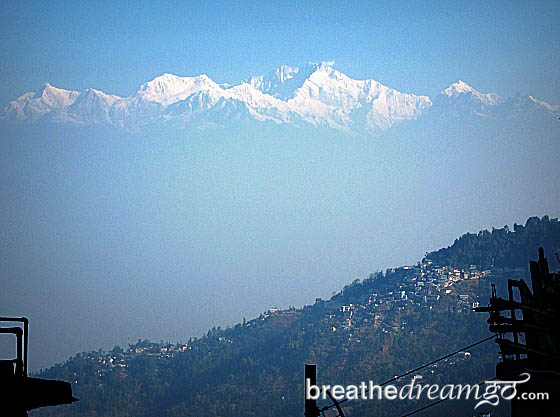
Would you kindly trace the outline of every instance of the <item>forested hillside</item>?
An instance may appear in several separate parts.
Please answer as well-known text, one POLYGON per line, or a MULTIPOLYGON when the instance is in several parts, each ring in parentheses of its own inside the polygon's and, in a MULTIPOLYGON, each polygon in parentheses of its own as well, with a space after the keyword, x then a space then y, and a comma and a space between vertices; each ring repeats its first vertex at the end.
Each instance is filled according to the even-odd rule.
POLYGON ((502 228, 481 231, 476 234, 472 233, 466 233, 454 242, 451 246, 427 254, 426 258, 438 264, 456 267, 467 267, 474 264, 482 269, 488 269, 494 267, 527 267, 527 259, 535 256, 536 250, 539 246, 543 247, 548 255, 553 258, 555 253, 560 251, 560 223, 557 218, 550 219, 547 215, 541 218, 535 217, 528 218, 525 226, 514 224, 512 231, 506 225, 502 228))
MULTIPOLYGON (((52 408, 34 412, 31 416, 272 416, 303 416, 303 364, 317 363, 319 384, 355 384, 370 380, 379 383, 490 335, 484 314, 473 313, 472 308, 476 303, 487 304, 492 282, 503 295, 506 278, 526 278, 527 262, 537 256, 536 244, 545 244, 548 257, 560 241, 559 220, 546 217, 528 219, 525 226, 515 226, 513 231, 498 229, 463 236, 450 247, 427 255, 423 262, 372 274, 362 281, 354 281, 329 300, 317 299, 313 305, 288 310, 270 309, 257 318, 226 329, 214 328, 203 337, 176 344, 141 341, 126 348, 78 354, 64 363, 42 372, 41 377, 63 379, 72 383, 75 394, 81 400, 72 406, 52 408)), ((495 364, 498 358, 496 345, 490 341, 414 374, 423 376, 423 382, 452 383, 476 383, 493 377, 495 364)), ((407 401, 352 401, 344 404, 346 416, 399 416, 424 404, 407 401)), ((453 412, 456 417, 473 415, 472 404, 460 406, 455 402, 453 412)), ((449 415, 449 404, 430 409, 430 416, 449 415)), ((398 382, 409 383, 412 375, 398 382)))

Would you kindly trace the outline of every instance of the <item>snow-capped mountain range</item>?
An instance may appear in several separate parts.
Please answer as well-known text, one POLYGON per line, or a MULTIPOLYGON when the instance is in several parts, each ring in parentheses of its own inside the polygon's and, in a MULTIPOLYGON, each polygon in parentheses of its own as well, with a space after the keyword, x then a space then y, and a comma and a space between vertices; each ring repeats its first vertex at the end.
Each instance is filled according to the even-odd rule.
POLYGON ((456 115, 474 115, 478 117, 508 117, 529 108, 548 113, 559 114, 560 108, 529 96, 519 96, 505 101, 495 93, 482 94, 461 80, 444 89, 433 101, 429 97, 399 92, 374 80, 355 80, 334 69, 331 63, 311 63, 301 68, 283 66, 263 75, 253 77, 236 85, 219 85, 205 74, 194 77, 184 77, 171 74, 164 74, 144 84, 130 97, 120 97, 90 88, 82 92, 60 89, 46 83, 40 91, 27 93, 9 103, 0 119, 24 122, 47 121, 65 123, 114 125, 128 130, 134 130, 153 123, 177 123, 181 125, 220 125, 241 120, 271 121, 277 124, 290 124, 298 126, 324 126, 347 131, 363 131, 373 134, 390 128, 399 122, 416 119, 430 110, 456 115))

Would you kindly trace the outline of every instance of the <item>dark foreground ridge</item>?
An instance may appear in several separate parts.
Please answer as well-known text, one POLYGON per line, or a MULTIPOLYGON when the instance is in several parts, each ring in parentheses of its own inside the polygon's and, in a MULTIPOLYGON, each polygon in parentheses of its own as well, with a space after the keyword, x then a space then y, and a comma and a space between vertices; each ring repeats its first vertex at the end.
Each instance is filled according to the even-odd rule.
MULTIPOLYGON (((546 217, 531 217, 525 225, 468 234, 460 238, 449 248, 430 253, 419 263, 374 273, 362 281, 356 280, 328 300, 317 299, 315 303, 299 309, 269 309, 257 318, 223 329, 214 327, 205 336, 182 343, 157 343, 141 340, 125 349, 117 347, 110 351, 81 353, 60 364, 40 373, 40 377, 61 379, 70 382, 80 401, 74 405, 49 408, 34 412, 32 416, 283 416, 303 416, 303 363, 317 363, 321 384, 357 384, 361 381, 383 382, 491 335, 484 315, 474 313, 473 308, 486 304, 494 284, 499 293, 507 293, 507 279, 527 279, 529 273, 527 265, 541 245, 549 255, 560 249, 560 222, 546 217), (515 258, 508 254, 515 250, 515 258)), ((400 380, 403 384, 421 375, 424 383, 453 384, 472 384, 494 377, 498 353, 497 345, 491 342, 478 345, 426 367, 400 380)), ((345 416, 399 416, 426 405, 421 401, 353 401, 344 405, 345 416)), ((430 409, 428 416, 447 416, 452 412, 457 416, 477 415, 481 410, 473 411, 473 404, 449 401, 430 409)), ((496 417, 509 415, 509 410, 491 409, 496 417)))

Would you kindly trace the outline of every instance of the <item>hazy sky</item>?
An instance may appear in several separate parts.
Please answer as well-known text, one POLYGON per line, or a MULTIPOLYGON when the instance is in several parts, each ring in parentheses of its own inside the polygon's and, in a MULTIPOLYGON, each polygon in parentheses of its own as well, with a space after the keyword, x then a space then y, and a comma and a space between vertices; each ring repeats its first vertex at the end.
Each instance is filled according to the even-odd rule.
POLYGON ((0 106, 25 92, 36 90, 46 81, 64 88, 82 90, 89 87, 124 96, 131 94, 140 84, 166 72, 187 75, 207 74, 219 82, 236 82, 252 75, 258 75, 283 64, 297 65, 310 61, 335 61, 337 69, 355 78, 372 78, 401 91, 432 95, 461 78, 483 92, 494 91, 507 97, 520 91, 560 105, 560 37, 558 31, 560 8, 558 1, 420 1, 416 2, 386 1, 238 1, 234 2, 194 1, 65 1, 22 1, 2 3, 0 33, 1 67, 0 106))
MULTIPOLYGON (((383 138, 342 138, 337 132, 302 135, 291 129, 219 132, 198 135, 145 132, 136 136, 104 129, 1 129, 0 145, 0 314, 24 314, 32 317, 31 366, 37 370, 79 351, 123 345, 140 337, 175 341, 198 335, 214 325, 226 325, 253 318, 268 307, 308 304, 375 270, 420 260, 425 252, 449 244, 462 233, 526 220, 529 215, 559 215, 558 159, 559 151, 557 126, 518 125, 506 132, 450 126, 445 136, 427 129, 393 131, 383 138)), ((126 97, 141 84, 165 72, 187 75, 207 74, 218 82, 235 82, 286 64, 333 60, 336 68, 354 78, 372 78, 401 91, 432 95, 461 78, 480 90, 508 96, 521 92, 560 105, 560 2, 350 2, 306 1, 263 2, 21 1, 2 3, 0 14, 0 106, 47 81, 56 86, 79 91, 91 87, 126 97)))

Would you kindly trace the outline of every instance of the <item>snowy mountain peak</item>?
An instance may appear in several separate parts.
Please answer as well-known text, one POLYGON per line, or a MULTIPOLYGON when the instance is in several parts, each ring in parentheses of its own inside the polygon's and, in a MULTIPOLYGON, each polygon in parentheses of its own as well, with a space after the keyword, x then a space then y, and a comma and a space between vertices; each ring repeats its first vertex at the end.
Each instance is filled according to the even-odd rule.
POLYGON ((115 95, 111 95, 107 94, 102 91, 92 88, 88 88, 79 95, 73 104, 74 105, 81 103, 90 102, 88 103, 97 102, 102 102, 111 105, 118 100, 122 100, 122 98, 115 95))
POLYGON ((282 99, 286 99, 292 96, 294 92, 303 82, 307 75, 302 72, 300 68, 288 66, 281 66, 260 76, 254 76, 247 80, 246 82, 258 90, 266 94, 282 99))
POLYGON ((468 84, 461 80, 458 80, 458 81, 452 84, 443 91, 443 93, 450 97, 454 95, 463 93, 468 92, 478 92, 468 84))
POLYGON ((352 78, 335 69, 332 62, 307 63, 301 67, 281 66, 269 72, 235 85, 217 84, 205 74, 191 77, 165 73, 141 85, 135 93, 128 97, 120 97, 89 88, 82 92, 61 89, 47 83, 38 91, 24 94, 9 104, 0 116, 3 120, 32 121, 42 120, 60 123, 101 124, 116 126, 130 130, 137 130, 154 123, 172 123, 176 126, 188 124, 218 125, 253 120, 300 126, 323 126, 348 131, 373 133, 388 129, 402 121, 419 119, 429 108, 434 107, 432 113, 472 117, 499 118, 530 111, 542 113, 559 112, 560 106, 554 106, 527 95, 505 103, 494 93, 482 94, 461 79, 447 87, 436 99, 434 105, 429 97, 400 92, 371 79, 361 80, 352 78))
POLYGON ((44 104, 51 106, 65 106, 69 105, 81 94, 77 91, 72 91, 59 88, 53 86, 48 82, 44 84, 42 89, 38 95, 38 99, 43 101, 44 104))
POLYGON ((301 67, 281 66, 263 75, 251 77, 247 82, 262 92, 283 100, 287 100, 294 97, 297 89, 301 88, 304 83, 309 77, 316 72, 328 73, 334 71, 332 62, 328 62, 318 63, 310 62, 301 67))
POLYGON ((275 74, 278 80, 282 83, 292 78, 299 72, 299 68, 295 67, 287 66, 280 66, 275 70, 275 74))
POLYGON ((308 66, 313 67, 317 70, 328 71, 326 72, 334 71, 334 61, 323 61, 319 63, 311 62, 308 63, 308 66))
POLYGON ((194 93, 201 91, 220 87, 205 74, 194 77, 183 77, 172 74, 166 73, 148 82, 141 85, 136 94, 138 96, 150 101, 156 102, 164 106, 171 104, 177 101, 183 100, 194 93))
POLYGON ((490 105, 491 106, 499 104, 503 102, 502 98, 498 95, 494 93, 490 93, 484 94, 479 92, 465 82, 461 80, 459 80, 448 87, 441 93, 449 98, 457 98, 466 95, 486 105, 490 105))
POLYGON ((46 82, 42 84, 39 90, 36 90, 36 96, 41 97, 45 91, 47 91, 54 87, 48 82, 46 82))
POLYGON ((158 92, 168 92, 175 88, 179 88, 184 85, 196 79, 209 79, 205 74, 194 77, 184 77, 169 73, 165 73, 141 85, 138 91, 141 92, 149 91, 158 92))
POLYGON ((1 117, 3 120, 17 120, 22 121, 29 120, 34 121, 58 109, 65 108, 73 104, 80 94, 80 92, 67 90, 55 87, 46 82, 38 92, 31 92, 24 94, 17 99, 9 103, 1 117))

